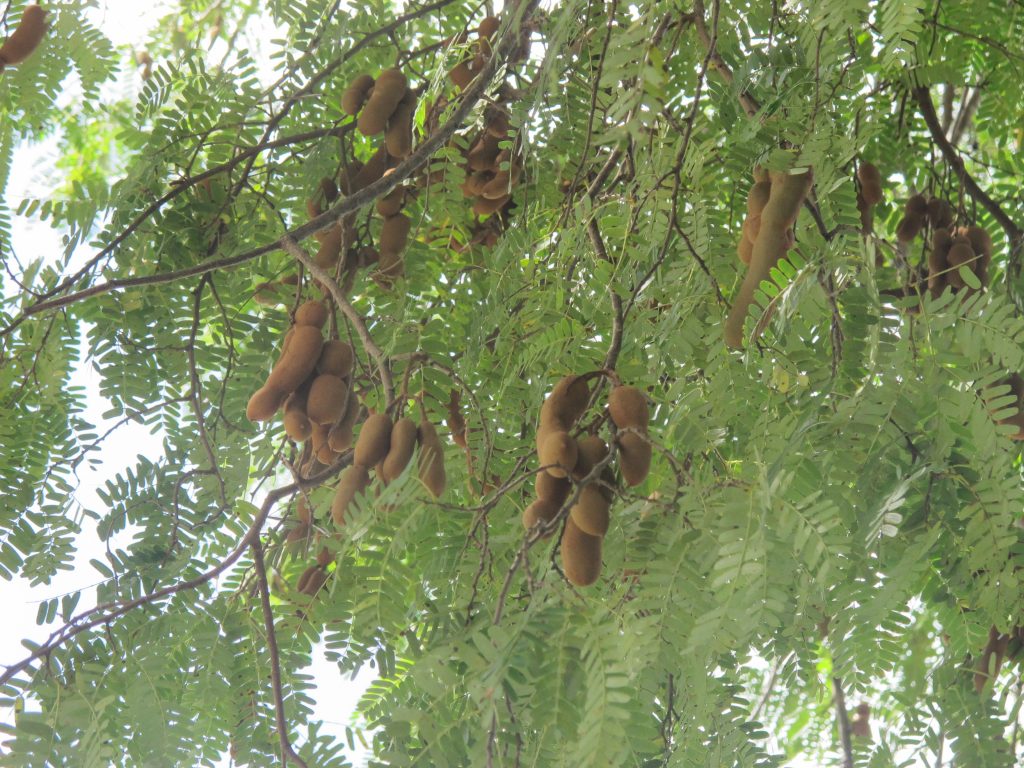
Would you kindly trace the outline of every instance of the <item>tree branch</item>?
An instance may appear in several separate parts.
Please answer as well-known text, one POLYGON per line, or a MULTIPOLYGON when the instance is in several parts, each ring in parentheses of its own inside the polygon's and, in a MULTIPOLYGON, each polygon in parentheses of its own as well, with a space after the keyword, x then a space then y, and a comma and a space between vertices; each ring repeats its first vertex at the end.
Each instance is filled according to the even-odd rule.
POLYGON ((267 639, 267 647, 271 664, 271 678, 274 698, 276 723, 280 742, 282 768, 287 768, 287 763, 291 762, 303 768, 309 768, 294 750, 290 742, 285 714, 280 671, 280 660, 271 605, 262 545, 257 535, 251 545, 267 639))
POLYGON ((841 681, 838 677, 833 677, 834 702, 837 718, 842 750, 843 768, 854 768, 853 758, 850 723, 845 703, 845 698, 841 681))

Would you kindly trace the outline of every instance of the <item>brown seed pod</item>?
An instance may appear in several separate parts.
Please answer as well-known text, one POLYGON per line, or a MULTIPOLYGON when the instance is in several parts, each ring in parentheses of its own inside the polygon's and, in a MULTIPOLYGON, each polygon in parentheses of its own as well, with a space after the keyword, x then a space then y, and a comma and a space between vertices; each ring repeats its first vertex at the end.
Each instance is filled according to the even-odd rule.
POLYGON ((488 216, 504 208, 510 199, 511 195, 507 195, 494 199, 489 199, 482 197, 477 198, 474 202, 472 208, 473 215, 482 216, 488 216))
POLYGON ((734 299, 732 308, 726 320, 723 334, 727 345, 734 348, 743 347, 743 325, 760 283, 769 278, 770 272, 784 255, 789 246, 791 234, 786 234, 795 222, 801 206, 813 183, 813 173, 809 170, 801 174, 772 173, 769 201, 761 213, 761 226, 756 240, 753 245, 750 264, 740 288, 734 299))
POLYGON ((352 192, 358 191, 382 178, 384 174, 388 169, 390 161, 390 156, 387 151, 385 146, 381 145, 370 159, 354 176, 352 182, 352 192))
POLYGON ((391 418, 385 413, 376 413, 369 416, 364 423, 361 429, 355 446, 353 459, 355 464, 367 468, 376 466, 387 454, 389 450, 392 427, 391 418))
POLYGON ((423 420, 419 426, 418 437, 420 448, 418 462, 419 477, 434 498, 438 498, 443 494, 446 486, 446 474, 444 464, 443 447, 435 428, 430 422, 423 420))
POLYGON ((315 259, 315 263, 322 268, 329 271, 336 266, 341 255, 344 233, 341 225, 337 224, 321 233, 317 233, 317 238, 320 243, 315 259))
POLYGON ((754 183, 748 193, 747 202, 747 210, 750 215, 759 215, 767 204, 770 196, 771 188, 771 183, 767 180, 754 183))
POLYGON ((500 151, 499 138, 484 133, 472 146, 466 156, 467 162, 470 169, 476 171, 491 170, 500 151))
POLYGON ((411 226, 411 220, 402 213, 384 220, 379 240, 379 246, 381 254, 397 254, 403 252, 406 246, 411 226))
POLYGON ((906 203, 904 215, 897 227, 897 239, 905 243, 912 241, 919 234, 925 223, 928 209, 927 202, 923 195, 917 194, 910 197, 906 203))
POLYGON ((14 32, 5 40, 0 48, 0 70, 3 66, 18 64, 28 58, 35 50, 46 33, 46 13, 37 3, 25 7, 20 21, 14 32))
POLYGON ((566 431, 582 416, 586 409, 589 401, 590 393, 586 380, 579 376, 569 374, 558 381, 542 406, 540 423, 542 427, 550 425, 566 431))
POLYGON ((356 159, 347 160, 347 164, 340 169, 338 176, 338 185, 341 191, 348 195, 352 193, 354 189, 355 180, 359 172, 363 169, 364 165, 360 160, 356 159))
POLYGON ((652 446, 645 436, 630 432, 623 432, 616 437, 619 447, 619 467, 624 481, 631 487, 641 484, 646 478, 649 472, 652 453, 652 446))
POLYGON ((312 514, 309 505, 305 496, 300 494, 296 506, 296 516, 299 521, 308 524, 312 522, 312 514))
POLYGON ((564 504, 572 489, 572 483, 566 478, 557 478, 544 471, 535 473, 535 492, 538 498, 548 501, 560 508, 564 504))
POLYGON ((933 298, 937 298, 942 292, 947 282, 947 271, 949 267, 948 256, 949 251, 953 244, 952 238, 948 230, 944 228, 938 228, 933 231, 931 250, 928 255, 929 272, 928 281, 929 290, 933 298))
POLYGON ((989 632, 989 639, 976 667, 974 678, 974 686, 977 693, 982 693, 989 681, 994 681, 1000 671, 1007 648, 1010 636, 1000 633, 994 625, 989 632))
POLYGON ((506 199, 510 195, 511 189, 518 181, 521 171, 521 167, 516 163, 512 163, 510 167, 505 169, 500 169, 496 171, 493 178, 482 187, 480 193, 484 198, 491 199, 499 199, 503 197, 506 199))
POLYGON ((334 453, 330 448, 328 441, 329 430, 328 426, 312 422, 312 431, 310 439, 310 448, 313 456, 323 465, 328 466, 334 462, 334 453))
POLYGON ((300 520, 292 522, 285 537, 286 544, 293 544, 308 539, 312 530, 310 524, 300 520))
POLYGON ((343 94, 341 100, 341 105, 344 112, 351 116, 357 115, 362 108, 368 98, 369 92, 374 86, 375 82, 373 77, 365 73, 357 76, 343 94))
POLYGON ((306 412, 306 402, 309 390, 308 381, 288 397, 284 405, 284 417, 283 422, 286 433, 291 440, 301 442, 309 439, 312 433, 313 426, 306 412))
POLYGON ((398 104, 394 112, 389 119, 385 136, 385 145, 390 155, 396 158, 405 158, 411 151, 413 139, 412 124, 417 103, 415 94, 411 91, 407 91, 398 104))
POLYGON ((574 479, 578 481, 589 475, 593 468, 607 456, 609 450, 605 441, 599 435, 587 435, 577 441, 578 455, 576 464, 571 474, 574 479))
POLYGON ((993 244, 991 238, 985 229, 977 226, 970 226, 965 228, 961 228, 957 231, 967 238, 978 257, 974 270, 983 286, 988 286, 988 269, 990 265, 993 251, 993 244))
POLYGON ((300 577, 297 583, 297 588, 299 592, 311 596, 315 595, 325 586, 327 579, 327 575, 325 571, 317 565, 313 565, 306 569, 300 577))
POLYGON ((330 429, 328 437, 328 442, 334 452, 341 453, 352 446, 354 425, 360 410, 359 405, 350 389, 349 398, 345 413, 341 420, 330 429))
POLYGON ((609 514, 611 502, 610 494, 598 482, 590 482, 581 489, 577 502, 570 510, 570 519, 585 533, 595 536, 603 537, 607 532, 610 520, 609 514))
POLYGON ((314 369, 322 348, 323 340, 319 327, 308 325, 296 325, 289 333, 280 357, 268 377, 266 386, 281 394, 282 401, 283 397, 300 386, 314 369))
POLYGON ((647 401, 642 391, 635 387, 627 385, 621 385, 613 388, 609 396, 608 405, 610 415, 613 422, 618 428, 623 429, 632 427, 646 431, 649 420, 649 411, 647 401))
POLYGON ((354 352, 352 346, 347 342, 340 340, 328 340, 323 345, 316 369, 321 373, 329 373, 342 378, 346 378, 351 375, 354 359, 354 352))
POLYGON ((580 529, 570 517, 566 522, 561 541, 561 554, 563 570, 568 581, 578 587, 589 586, 596 582, 601 570, 601 537, 589 535, 580 529))
POLYGON ((741 236, 741 237, 737 246, 737 254, 742 263, 749 265, 752 257, 753 247, 753 243, 750 239, 741 236))
POLYGON ((927 218, 930 224, 934 228, 947 228, 952 224, 954 216, 953 210, 949 203, 941 198, 933 198, 928 201, 927 208, 927 218))
POLYGON ((462 61, 455 65, 449 72, 449 77, 458 88, 464 90, 472 81, 474 77, 474 73, 471 69, 468 61, 462 61))
POLYGON ((491 39, 500 27, 500 18, 493 16, 486 16, 481 22, 478 27, 478 37, 486 39, 491 39))
POLYGON ((392 217, 396 215, 401 211, 404 201, 406 190, 401 186, 397 186, 393 190, 383 197, 377 200, 376 207, 377 213, 384 217, 392 217))
POLYGON ((450 392, 450 397, 448 405, 448 415, 446 420, 453 442, 457 445, 465 449, 468 445, 466 435, 466 423, 461 411, 461 396, 460 391, 453 388, 450 392))
POLYGON ((391 68, 383 71, 378 77, 370 94, 357 119, 357 128, 365 136, 370 136, 378 134, 384 131, 388 121, 392 116, 408 89, 408 82, 404 74, 398 68, 391 68))
POLYGON ((249 420, 258 422, 270 420, 281 406, 288 394, 266 385, 254 393, 248 402, 246 415, 249 420))
POLYGON ((317 564, 323 568, 326 568, 330 563, 334 562, 334 553, 327 547, 322 547, 316 556, 317 564))
POLYGON ((306 408, 310 421, 322 425, 331 425, 337 422, 344 414, 348 396, 348 387, 345 381, 335 375, 326 373, 320 375, 315 378, 310 389, 306 408))
POLYGON ((467 175, 465 180, 460 187, 465 197, 476 197, 481 195, 484 188, 494 177, 494 173, 488 169, 484 171, 478 171, 467 175))
POLYGON ((576 465, 578 457, 578 447, 576 441, 565 431, 548 430, 543 428, 538 431, 538 458, 541 466, 546 468, 547 472, 553 476, 562 478, 567 477, 576 465))
POLYGON ((317 300, 310 300, 301 305, 296 311, 295 316, 295 326, 307 326, 314 327, 318 330, 323 328, 328 318, 328 311, 326 306, 321 302, 317 300))
POLYGON ((499 109, 495 109, 488 117, 485 128, 486 132, 491 136, 500 140, 508 138, 509 133, 511 128, 509 116, 504 110, 499 109))
MULTIPOLYGON (((548 522, 554 519, 558 513, 560 506, 547 499, 539 498, 523 510, 521 519, 523 527, 528 530, 532 528, 539 523, 544 522, 548 522)), ((548 538, 555 532, 552 530, 543 537, 548 538)))
POLYGON ((253 300, 257 303, 264 306, 275 306, 283 302, 284 297, 279 284, 263 282, 257 285, 253 293, 253 300))
POLYGON ((403 472, 411 459, 414 452, 418 436, 418 425, 410 418, 400 418, 395 423, 391 432, 389 451, 378 467, 378 476, 386 483, 393 481, 403 472))
POLYGON ((369 486, 370 480, 367 468, 357 465, 352 465, 343 470, 339 478, 339 482, 331 505, 331 516, 336 526, 343 526, 346 522, 346 515, 349 504, 369 486))
POLYGON ((877 167, 870 163, 861 162, 857 170, 857 176, 861 184, 861 194, 865 203, 869 207, 876 205, 882 200, 883 196, 881 175, 877 167))

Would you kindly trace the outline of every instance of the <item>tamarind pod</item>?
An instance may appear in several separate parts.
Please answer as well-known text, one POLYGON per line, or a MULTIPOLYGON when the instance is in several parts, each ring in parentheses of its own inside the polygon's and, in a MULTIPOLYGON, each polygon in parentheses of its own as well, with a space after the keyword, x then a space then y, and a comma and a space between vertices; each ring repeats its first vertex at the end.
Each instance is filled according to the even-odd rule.
POLYGON ((349 504, 369 486, 370 478, 367 468, 357 465, 352 465, 344 469, 339 477, 339 482, 332 501, 331 514, 334 524, 339 527, 346 524, 346 514, 349 504))
POLYGON ((761 227, 753 246, 750 264, 726 321, 723 335, 727 345, 734 348, 743 347, 743 326, 756 291, 762 280, 768 279, 771 270, 785 254, 788 241, 786 231, 795 221, 802 203, 813 183, 813 173, 809 170, 801 174, 772 174, 770 200, 761 213, 761 227))
POLYGON ((861 194, 867 206, 871 207, 881 202, 884 196, 881 186, 877 184, 866 183, 861 186, 861 194))
POLYGON ((573 478, 580 481, 590 473, 595 465, 602 461, 607 455, 609 450, 606 442, 599 435, 588 435, 577 441, 577 462, 571 473, 573 478))
POLYGON ((937 298, 941 294, 946 283, 946 271, 949 265, 948 260, 948 253, 953 244, 952 238, 948 230, 944 228, 938 228, 933 231, 931 250, 928 255, 928 264, 929 268, 928 283, 929 289, 933 298, 937 298))
POLYGON ((444 465, 443 446, 433 425, 425 420, 420 423, 418 431, 418 439, 420 446, 418 465, 419 478, 427 488, 433 497, 438 498, 443 494, 446 486, 446 474, 444 465))
POLYGON ((867 185, 872 184, 880 187, 882 182, 881 174, 876 166, 869 162, 861 162, 857 169, 857 177, 862 185, 867 185))
POLYGON ((926 216, 928 212, 928 207, 926 198, 921 194, 916 194, 907 199, 905 206, 905 213, 914 215, 922 218, 926 216))
POLYGON ((485 235, 481 245, 488 247, 492 247, 496 245, 500 237, 500 233, 493 230, 489 230, 485 235))
POLYGON ((898 240, 904 243, 909 243, 919 234, 924 225, 924 217, 919 215, 907 213, 899 222, 897 228, 896 236, 898 240))
POLYGON ((343 230, 341 225, 337 224, 323 232, 315 233, 320 243, 318 251, 315 257, 315 264, 326 270, 330 270, 337 265, 342 250, 343 230))
POLYGON ((613 388, 609 394, 608 405, 610 417, 615 425, 620 429, 635 428, 646 431, 649 420, 649 409, 645 394, 639 389, 629 385, 621 385, 613 388))
POLYGON ((563 478, 568 476, 576 465, 578 457, 578 447, 576 441, 565 431, 546 430, 542 428, 538 433, 538 458, 541 465, 554 477, 563 478))
POLYGON ((480 196, 484 188, 494 177, 493 171, 485 170, 487 171, 478 171, 467 175, 466 179, 460 187, 465 197, 473 197, 480 196))
POLYGON ((411 459, 414 452, 418 436, 418 425, 410 418, 400 418, 395 423, 392 429, 388 454, 384 458, 378 468, 378 476, 386 483, 393 481, 403 472, 411 459))
POLYGON ((296 506, 296 516, 299 521, 308 524, 312 522, 312 515, 306 496, 300 494, 296 506))
POLYGON ((949 251, 947 258, 950 268, 946 276, 948 284, 958 289, 965 287, 965 284, 959 272, 959 267, 969 263, 974 270, 976 256, 974 251, 969 244, 962 242, 954 242, 949 251))
POLYGON ((275 306, 283 300, 280 292, 276 283, 270 283, 264 282, 257 285, 253 293, 253 300, 257 303, 264 306, 275 306))
POLYGON ((974 270, 983 286, 988 286, 988 270, 993 252, 993 244, 990 236, 984 228, 976 226, 969 226, 961 230, 967 238, 978 257, 974 270))
POLYGON ((281 406, 288 394, 268 385, 257 390, 248 401, 246 415, 249 420, 256 422, 270 420, 281 406))
POLYGON ((354 448, 354 463, 367 469, 373 467, 383 459, 389 451, 392 426, 391 418, 385 413, 376 413, 369 416, 363 424, 354 448))
POLYGON ((537 497, 550 502, 560 509, 568 497, 572 489, 572 482, 566 478, 557 478, 544 471, 535 473, 535 490, 537 497))
POLYGON ((374 87, 375 81, 373 77, 365 73, 357 76, 352 82, 343 94, 341 98, 341 106, 344 112, 351 116, 356 116, 362 108, 368 97, 370 89, 374 87))
POLYGON ((953 210, 948 202, 940 198, 933 198, 927 203, 927 218, 930 224, 934 228, 947 228, 953 223, 953 210))
POLYGON ((318 565, 312 565, 303 572, 300 576, 296 586, 299 592, 310 596, 314 596, 326 585, 327 575, 323 569, 318 565))
POLYGON ((352 182, 352 192, 360 190, 383 177, 384 173, 388 170, 390 157, 385 146, 381 146, 370 159, 354 176, 352 182))
POLYGON ((352 446, 353 438, 353 430, 360 408, 358 403, 353 396, 350 389, 348 402, 345 413, 341 420, 330 429, 328 436, 328 442, 334 452, 341 453, 352 446))
POLYGON ((749 214, 744 220, 741 231, 743 238, 749 241, 752 247, 760 230, 761 224, 761 218, 760 214, 749 214))
POLYGON ((318 300, 310 300, 301 305, 296 311, 295 316, 295 322, 296 326, 307 326, 314 327, 318 330, 322 329, 328 318, 328 311, 324 303, 318 300))
POLYGON ((741 236, 737 246, 737 253, 742 263, 749 265, 751 260, 753 248, 753 242, 745 236, 741 236))
POLYGON ((486 39, 491 39, 500 27, 500 18, 493 16, 486 16, 480 23, 478 27, 478 37, 486 39))
POLYGON ((449 72, 449 77, 456 86, 461 90, 465 90, 473 80, 474 76, 467 61, 462 61, 455 65, 449 72))
POLYGON ((343 417, 348 397, 348 386, 344 380, 333 374, 324 373, 315 378, 310 389, 307 404, 307 414, 312 422, 322 425, 332 425, 343 417))
POLYGON ((568 375, 559 380, 545 400, 541 408, 541 426, 550 425, 566 431, 582 416, 586 409, 590 398, 590 391, 585 379, 579 376, 573 375, 568 375))
POLYGON ((486 132, 491 136, 500 140, 508 137, 511 128, 509 116, 502 110, 495 110, 485 125, 486 132))
POLYGON ((392 116, 408 89, 408 82, 404 74, 398 68, 390 68, 382 72, 377 78, 372 91, 362 108, 357 120, 357 128, 365 136, 370 136, 378 134, 384 131, 388 121, 392 116))
POLYGON ((45 11, 37 4, 32 4, 25 8, 19 23, 13 33, 5 40, 0 48, 0 66, 12 65, 21 63, 33 53, 46 33, 45 11))
POLYGON ((313 455, 318 456, 320 451, 323 446, 327 445, 327 440, 329 432, 329 428, 316 422, 311 420, 312 426, 312 430, 310 438, 310 443, 313 455))
POLYGON ((759 215, 767 204, 770 196, 771 184, 769 181, 759 181, 752 185, 747 198, 747 208, 748 214, 759 215))
POLYGON ((512 186, 516 184, 521 174, 521 167, 517 164, 513 163, 509 168, 499 170, 495 173, 494 178, 482 187, 480 194, 487 199, 496 199, 509 196, 512 186))
POLYGON ((357 159, 352 159, 339 171, 338 178, 338 188, 347 195, 352 194, 354 181, 359 172, 363 169, 364 164, 357 159))
MULTIPOLYGON (((560 506, 547 499, 540 498, 536 500, 524 509, 521 518, 524 529, 529 530, 538 524, 549 522, 555 518, 559 512, 560 506)), ((549 538, 554 534, 553 530, 545 534, 542 538, 549 538)))
POLYGON ((284 541, 288 544, 293 544, 296 542, 302 541, 308 538, 311 532, 311 527, 308 522, 296 521, 289 529, 284 541))
POLYGON ((611 502, 609 495, 597 482, 590 482, 581 489, 577 502, 570 510, 570 519, 583 532, 592 536, 603 537, 607 532, 610 521, 609 513, 611 502))
POLYGON ((1000 671, 1010 636, 999 633, 995 627, 991 627, 989 633, 989 639, 977 666, 974 678, 974 686, 977 693, 982 693, 989 681, 994 681, 1000 671))
POLYGON ((770 181, 770 175, 767 169, 757 163, 752 170, 752 177, 755 182, 759 182, 770 181))
POLYGON ((377 200, 376 205, 377 213, 386 218, 394 216, 400 212, 404 203, 406 189, 400 186, 395 188, 385 196, 377 200))
POLYGON ((401 253, 406 247, 411 225, 411 219, 400 213, 384 220, 378 244, 382 254, 392 254, 401 253))
POLYGON ((600 574, 602 541, 601 537, 593 536, 582 531, 570 516, 566 522, 561 541, 561 555, 563 570, 570 583, 578 587, 589 586, 596 582, 600 574))
POLYGON ((343 379, 351 375, 354 359, 354 352, 352 346, 347 342, 340 340, 328 340, 323 345, 317 365, 318 373, 332 374, 343 379))
POLYGON ((305 384, 286 398, 284 405, 284 417, 283 422, 285 430, 289 438, 297 442, 301 442, 310 438, 313 427, 306 412, 306 400, 308 396, 308 386, 305 384))
POLYGON ((461 411, 461 393, 457 388, 450 390, 450 398, 447 406, 448 412, 446 423, 450 431, 453 442, 460 447, 466 449, 468 446, 466 435, 466 423, 461 411))
POLYGON ((322 348, 323 340, 319 327, 308 325, 296 325, 291 331, 281 355, 267 379, 266 385, 279 393, 290 393, 300 386, 314 369, 322 348))
POLYGON ((466 156, 468 165, 471 170, 478 171, 491 169, 500 151, 498 138, 485 133, 472 146, 466 156))
POLYGON ((330 563, 334 562, 334 554, 328 547, 322 547, 318 553, 316 559, 318 565, 325 569, 330 563))
POLYGON ((364 246, 357 252, 357 265, 360 267, 366 267, 371 266, 379 261, 380 256, 378 250, 371 246, 364 246))
POLYGON ((504 208, 512 196, 507 194, 502 197, 494 199, 489 199, 482 197, 477 198, 474 202, 472 208, 473 213, 478 216, 485 216, 490 215, 504 208))
POLYGON ((415 94, 411 91, 407 91, 390 117, 385 134, 385 145, 390 155, 396 158, 405 158, 411 151, 413 141, 412 126, 417 103, 415 94))
MULTIPOLYGON (((873 218, 872 209, 865 199, 861 191, 858 191, 856 197, 856 204, 860 214, 861 226, 861 231, 865 233, 871 232, 873 228, 873 218)), ((880 266, 878 263, 876 266, 880 266)))
POLYGON ((278 281, 282 285, 298 285, 298 274, 294 272, 281 276, 278 281))
POLYGON ((624 481, 631 487, 641 484, 647 477, 649 472, 652 454, 652 446, 645 436, 632 432, 622 432, 617 437, 619 448, 619 467, 624 481))
POLYGON ((389 252, 382 252, 380 256, 378 269, 372 276, 375 281, 385 289, 390 289, 396 280, 404 277, 404 255, 400 252, 393 253, 389 252))

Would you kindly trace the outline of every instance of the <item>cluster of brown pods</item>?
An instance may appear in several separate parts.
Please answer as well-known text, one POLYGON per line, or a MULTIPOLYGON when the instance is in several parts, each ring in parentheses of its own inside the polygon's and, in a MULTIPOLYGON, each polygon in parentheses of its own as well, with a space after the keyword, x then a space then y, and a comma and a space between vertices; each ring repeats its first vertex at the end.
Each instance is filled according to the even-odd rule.
POLYGON ((961 267, 966 266, 975 276, 982 287, 988 285, 988 270, 991 260, 993 248, 992 240, 984 228, 976 226, 959 227, 952 231, 948 228, 952 215, 946 225, 934 229, 932 237, 932 246, 929 256, 929 289, 933 297, 939 296, 948 285, 955 292, 965 288, 968 295, 974 290, 966 284, 960 271, 961 267))
POLYGON ((857 169, 857 177, 859 184, 857 195, 857 206, 860 213, 863 232, 870 232, 873 227, 873 207, 882 201, 883 197, 882 180, 879 170, 876 166, 868 162, 861 162, 857 169))
MULTIPOLYGON (((600 573, 602 541, 608 530, 616 480, 610 465, 605 464, 596 478, 592 476, 595 469, 604 463, 609 453, 609 446, 599 435, 592 434, 576 439, 570 433, 587 408, 590 396, 585 376, 568 376, 560 380, 542 406, 536 440, 540 470, 535 477, 536 500, 525 509, 522 516, 523 527, 528 530, 554 521, 576 485, 580 486, 576 500, 569 512, 561 538, 561 558, 566 578, 575 586, 587 586, 595 583, 600 573)), ((610 394, 608 407, 612 421, 620 431, 617 436, 619 467, 624 481, 631 487, 643 482, 649 472, 652 446, 645 436, 649 419, 646 399, 641 391, 632 386, 616 386, 610 394)))
POLYGON ((0 46, 0 72, 8 65, 15 65, 24 61, 35 51, 45 34, 47 28, 45 19, 46 13, 37 3, 25 7, 20 21, 14 32, 0 46))
POLYGON ((749 266, 725 323, 724 336, 727 345, 734 348, 743 347, 743 326, 756 290, 762 281, 768 279, 771 271, 794 244, 793 229, 801 206, 813 184, 813 175, 810 169, 802 173, 768 172, 759 167, 754 170, 754 183, 748 195, 748 214, 743 224, 743 232, 738 248, 741 260, 749 266))
POLYGON ((330 466, 337 456, 351 445, 354 422, 358 409, 350 385, 355 353, 349 343, 337 339, 324 341, 321 331, 328 318, 328 311, 323 302, 312 300, 299 307, 295 314, 295 324, 285 337, 281 355, 264 384, 250 399, 246 416, 253 421, 268 421, 283 406, 285 432, 296 442, 311 440, 311 455, 323 465, 330 466))

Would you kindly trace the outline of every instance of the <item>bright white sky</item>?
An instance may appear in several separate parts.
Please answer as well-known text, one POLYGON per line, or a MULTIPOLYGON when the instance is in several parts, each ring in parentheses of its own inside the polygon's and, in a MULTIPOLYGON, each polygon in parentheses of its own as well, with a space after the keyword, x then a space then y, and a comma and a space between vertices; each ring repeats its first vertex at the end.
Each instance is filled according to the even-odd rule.
MULTIPOLYGON (((0 664, 10 664, 27 655, 21 639, 44 640, 56 625, 37 626, 36 615, 40 601, 88 587, 100 578, 88 561, 94 557, 104 561, 104 547, 90 521, 84 521, 74 570, 61 572, 50 584, 31 588, 24 579, 3 586, 4 621, 0 626, 0 664)), ((75 495, 79 506, 100 511, 105 506, 95 492, 108 480, 135 464, 138 453, 155 458, 161 454, 160 437, 131 422, 122 427, 103 444, 101 465, 93 470, 84 461, 79 470, 80 482, 75 495)), ((357 700, 375 677, 368 670, 353 681, 342 677, 336 666, 325 661, 321 646, 308 672, 317 682, 315 714, 324 723, 323 732, 335 735, 343 744, 345 726, 349 724, 357 700)), ((117 46, 136 45, 147 39, 147 33, 171 5, 165 0, 142 3, 137 0, 102 0, 88 15, 117 46)), ((23 146, 16 151, 5 201, 11 211, 25 198, 46 198, 58 182, 53 165, 57 153, 52 142, 23 146)), ((23 265, 40 256, 51 260, 61 252, 60 233, 23 217, 13 217, 13 250, 23 265)), ((84 387, 87 394, 87 407, 83 417, 95 424, 100 435, 112 424, 101 417, 111 406, 99 393, 99 380, 88 363, 73 373, 71 385, 84 387)), ((112 94, 139 87, 141 81, 135 71, 129 69, 118 82, 110 85, 112 94)), ((86 590, 77 609, 81 610, 95 605, 95 595, 86 590)), ((76 97, 75 88, 71 83, 61 97, 70 104, 76 97)), ((13 711, 0 711, 0 722, 13 722, 13 711)), ((365 762, 366 755, 359 753, 348 756, 355 762, 365 762)), ((85 261, 91 254, 82 246, 78 259, 85 261)))

